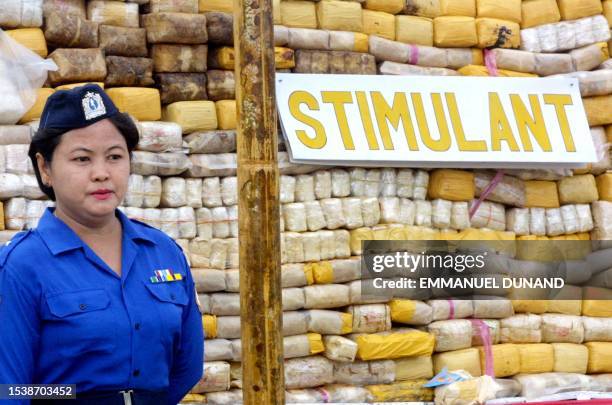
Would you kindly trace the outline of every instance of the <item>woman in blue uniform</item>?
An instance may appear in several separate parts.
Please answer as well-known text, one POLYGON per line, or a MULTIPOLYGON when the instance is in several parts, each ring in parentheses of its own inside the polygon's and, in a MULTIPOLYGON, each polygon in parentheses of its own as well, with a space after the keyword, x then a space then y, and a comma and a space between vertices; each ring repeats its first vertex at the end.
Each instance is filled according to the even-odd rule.
MULTIPOLYGON (((31 143, 29 155, 32 160, 40 187, 56 204, 45 212, 36 229, 18 234, 0 251, 0 384, 76 384, 77 400, 65 400, 65 404, 128 404, 139 405, 176 404, 200 380, 203 369, 203 329, 193 280, 181 249, 174 241, 160 231, 128 218, 117 209, 126 192, 129 177, 131 152, 138 144, 138 132, 130 118, 119 112, 101 88, 95 85, 86 85, 72 90, 55 92, 48 100, 43 112, 39 129, 31 143)), ((29 401, 4 401, 0 399, 0 403, 29 403, 29 401)))

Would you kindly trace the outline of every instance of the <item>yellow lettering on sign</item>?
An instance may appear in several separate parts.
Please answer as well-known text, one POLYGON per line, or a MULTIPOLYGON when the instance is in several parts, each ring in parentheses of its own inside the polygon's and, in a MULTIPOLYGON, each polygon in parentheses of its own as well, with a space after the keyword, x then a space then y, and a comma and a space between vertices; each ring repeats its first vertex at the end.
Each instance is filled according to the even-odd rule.
POLYGON ((354 150, 355 148, 348 124, 345 108, 344 104, 353 104, 351 92, 347 91, 323 91, 321 92, 323 103, 330 103, 333 105, 337 121, 340 131, 343 143, 346 150, 354 150))
POLYGON ((549 138, 547 132, 540 104, 537 95, 533 94, 528 95, 533 116, 528 111, 521 98, 518 94, 511 94, 510 98, 518 129, 524 150, 530 152, 534 151, 529 137, 528 128, 540 147, 544 152, 551 152, 552 150, 549 138))
POLYGON ((296 137, 306 146, 313 149, 320 149, 325 146, 327 140, 325 130, 321 122, 303 113, 300 109, 300 105, 305 104, 310 110, 319 111, 319 106, 317 100, 313 95, 305 91, 294 91, 289 98, 289 109, 293 117, 304 124, 310 126, 315 131, 315 138, 310 138, 304 130, 296 130, 296 137))
POLYGON ((490 124, 492 145, 492 150, 497 151, 501 151, 501 142, 503 141, 507 143, 511 151, 519 151, 519 148, 513 134, 507 117, 497 93, 489 93, 490 124))
POLYGON ((370 93, 379 130, 385 149, 394 149, 387 121, 388 120, 395 130, 398 130, 400 122, 401 121, 408 146, 411 151, 419 151, 409 111, 405 94, 399 92, 394 94, 393 104, 390 106, 380 92, 376 91, 370 93))
POLYGON ((432 101, 434 105, 434 109, 438 125, 440 125, 441 113, 443 125, 446 131, 446 136, 441 131, 441 136, 439 140, 434 140, 431 136, 428 126, 427 119, 423 104, 421 93, 411 93, 411 97, 415 112, 417 122, 422 141, 428 148, 434 151, 446 151, 450 146, 450 136, 444 115, 444 112, 439 93, 437 96, 437 104, 436 101, 436 97, 432 93, 432 101))
POLYGON ((544 94, 544 102, 549 105, 554 105, 555 110, 565 146, 567 152, 574 152, 576 151, 570 127, 568 121, 565 106, 573 105, 570 95, 564 94, 544 94))
POLYGON ((471 141, 466 139, 460 115, 458 109, 456 99, 454 93, 445 93, 445 96, 454 133, 457 141, 458 147, 460 151, 466 151, 483 152, 487 151, 487 146, 486 142, 481 140, 477 141, 471 141))
POLYGON ((372 150, 378 150, 379 148, 378 142, 375 134, 370 111, 369 106, 367 102, 366 93, 362 91, 356 92, 356 97, 364 130, 369 149, 372 150))

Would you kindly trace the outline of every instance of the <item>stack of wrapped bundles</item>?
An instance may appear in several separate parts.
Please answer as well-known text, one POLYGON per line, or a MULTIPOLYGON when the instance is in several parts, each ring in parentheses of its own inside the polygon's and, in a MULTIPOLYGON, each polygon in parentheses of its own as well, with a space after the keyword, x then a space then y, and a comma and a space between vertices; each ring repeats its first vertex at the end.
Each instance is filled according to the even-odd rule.
MULTIPOLYGON (((287 402, 384 402, 433 401, 447 403, 468 398, 533 397, 557 392, 565 387, 599 391, 612 391, 612 275, 610 262, 612 231, 612 175, 609 148, 612 138, 612 66, 609 47, 612 6, 610 0, 510 0, 366 0, 361 2, 286 0, 274 3, 276 71, 302 73, 419 75, 558 76, 578 78, 599 161, 577 170, 508 170, 491 193, 485 193, 496 172, 479 170, 336 167, 291 164, 286 153, 279 151, 284 354, 287 402), (416 291, 390 290, 374 298, 365 289, 373 282, 361 273, 362 240, 440 240, 592 240, 592 253, 577 252, 558 301, 491 297, 458 300, 431 289, 416 291), (474 379, 434 391, 422 385, 444 368, 467 371, 474 379), (593 286, 581 286, 592 275, 593 286)), ((206 338, 204 376, 184 401, 214 404, 240 403, 241 397, 236 128, 232 3, 224 0, 151 0, 147 1, 49 0, 5 0, 0 11, 0 25, 12 38, 58 65, 28 112, 13 120, 0 119, 0 241, 9 240, 18 230, 34 228, 49 202, 38 188, 26 150, 47 98, 55 91, 94 81, 106 89, 118 107, 136 119, 141 141, 133 155, 128 191, 121 208, 127 215, 163 230, 181 245, 190 264, 199 295, 206 338)), ((542 253, 516 247, 510 270, 542 267, 534 262, 542 253)))

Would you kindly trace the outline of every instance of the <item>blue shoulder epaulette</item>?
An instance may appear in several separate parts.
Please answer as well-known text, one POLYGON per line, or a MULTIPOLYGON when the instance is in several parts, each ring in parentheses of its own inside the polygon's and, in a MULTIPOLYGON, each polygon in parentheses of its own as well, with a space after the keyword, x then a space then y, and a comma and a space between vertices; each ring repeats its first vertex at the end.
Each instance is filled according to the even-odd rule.
POLYGON ((18 233, 14 235, 12 239, 5 243, 0 249, 0 266, 3 266, 8 258, 8 257, 15 247, 25 239, 31 232, 31 230, 26 230, 28 231, 23 231, 18 233))

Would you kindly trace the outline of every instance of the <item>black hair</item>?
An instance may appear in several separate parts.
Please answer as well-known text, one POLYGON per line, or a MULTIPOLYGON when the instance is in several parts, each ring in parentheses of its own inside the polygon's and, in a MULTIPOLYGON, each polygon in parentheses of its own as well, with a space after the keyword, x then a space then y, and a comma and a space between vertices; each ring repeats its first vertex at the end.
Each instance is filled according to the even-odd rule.
MULTIPOLYGON (((29 148, 28 155, 31 159, 37 181, 40 188, 51 200, 56 201, 55 194, 52 187, 48 187, 42 182, 42 178, 36 160, 36 154, 40 153, 48 164, 51 162, 54 151, 61 141, 62 135, 70 130, 62 129, 46 128, 48 129, 39 129, 33 137, 29 148)), ((125 113, 120 113, 108 118, 125 139, 130 157, 131 159, 131 152, 137 147, 139 140, 139 133, 135 123, 129 115, 125 113)))

